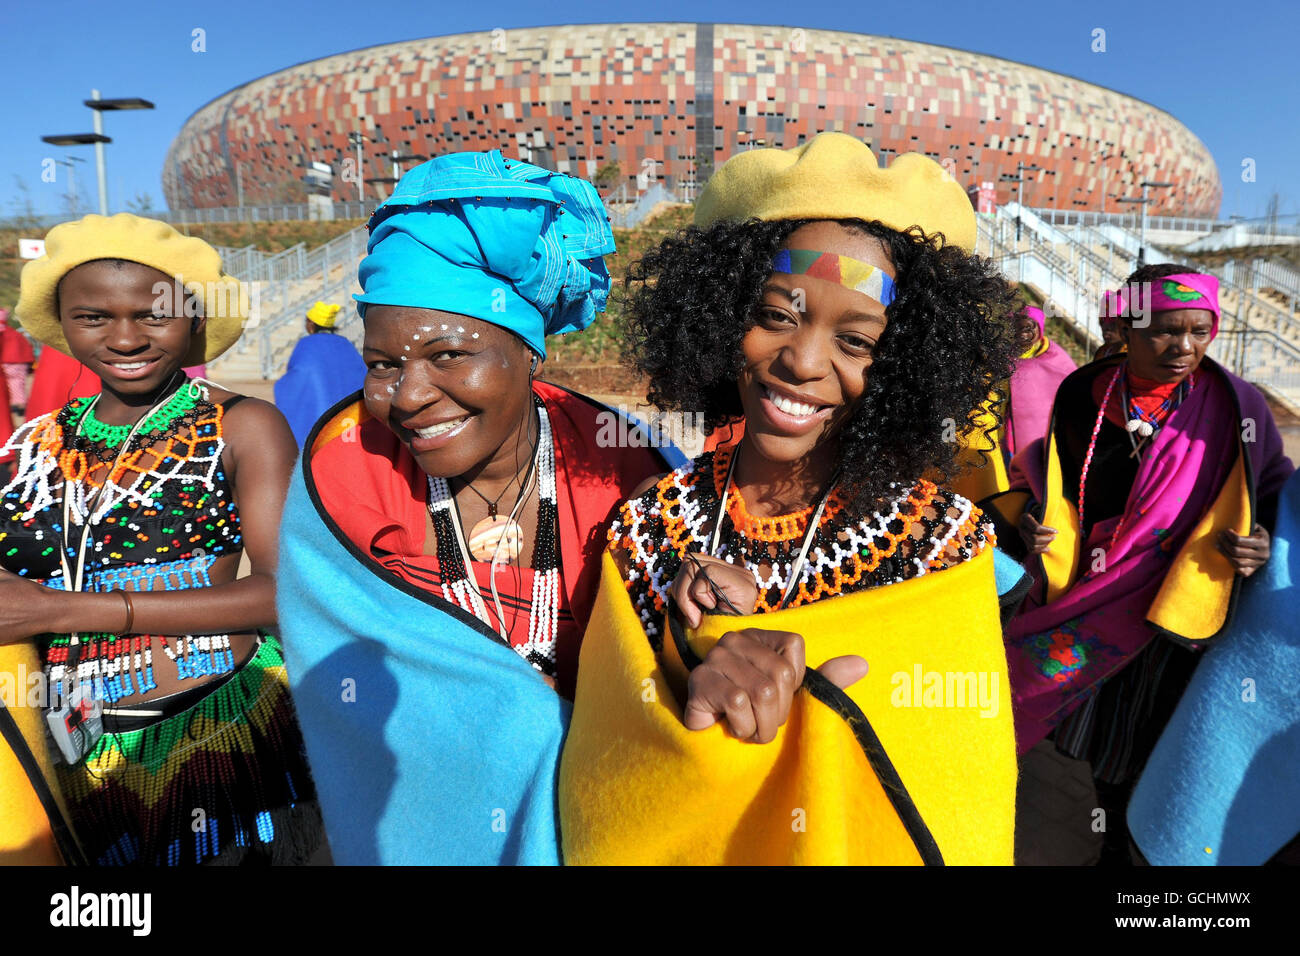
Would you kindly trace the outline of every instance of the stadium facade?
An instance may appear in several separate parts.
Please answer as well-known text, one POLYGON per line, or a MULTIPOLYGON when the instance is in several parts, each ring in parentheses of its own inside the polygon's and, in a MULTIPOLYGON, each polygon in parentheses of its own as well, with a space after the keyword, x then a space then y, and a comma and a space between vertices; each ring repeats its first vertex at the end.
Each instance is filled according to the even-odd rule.
MULTIPOLYGON (((1048 70, 953 48, 853 33, 786 27, 701 23, 627 23, 496 30, 384 44, 303 63, 249 82, 203 106, 189 118, 168 151, 164 169, 164 192, 171 209, 302 201, 311 163, 332 167, 334 199, 357 198, 354 132, 364 133, 361 179, 381 180, 393 174, 392 154, 427 155, 493 148, 556 170, 593 179, 603 168, 602 186, 628 196, 656 181, 686 199, 719 163, 740 149, 762 145, 789 148, 828 128, 848 132, 871 144, 883 158, 918 150, 944 163, 964 186, 995 182, 999 203, 1015 198, 1017 163, 1041 167, 1024 175, 1025 203, 1042 208, 1120 211, 1115 198, 1140 196, 1142 180, 1174 183, 1152 193, 1152 214, 1211 216, 1218 212, 1222 190, 1213 158, 1197 137, 1171 115, 1140 100, 1048 70)), ((388 194, 385 183, 365 185, 367 199, 388 194)))

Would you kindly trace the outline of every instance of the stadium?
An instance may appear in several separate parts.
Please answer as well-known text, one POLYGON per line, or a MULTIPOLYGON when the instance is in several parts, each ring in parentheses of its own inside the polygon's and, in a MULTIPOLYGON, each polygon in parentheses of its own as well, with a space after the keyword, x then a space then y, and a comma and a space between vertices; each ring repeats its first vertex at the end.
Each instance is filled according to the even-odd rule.
POLYGON ((1138 195, 1144 180, 1174 184, 1153 194, 1149 214, 1207 217, 1217 214, 1223 192, 1211 154, 1195 135, 1170 114, 1135 98, 1046 69, 953 48, 849 32, 711 23, 626 23, 495 30, 389 43, 313 60, 255 79, 204 105, 189 118, 168 150, 163 185, 170 208, 185 209, 302 201, 309 171, 330 167, 321 189, 337 200, 380 200, 404 158, 496 148, 549 168, 596 180, 604 191, 631 196, 657 182, 676 198, 689 202, 714 167, 738 150, 761 145, 789 148, 824 129, 841 129, 871 144, 883 159, 918 150, 945 164, 963 186, 993 183, 997 204, 1016 199, 1021 186, 1025 205, 1042 209, 1117 212, 1116 199, 1138 195))

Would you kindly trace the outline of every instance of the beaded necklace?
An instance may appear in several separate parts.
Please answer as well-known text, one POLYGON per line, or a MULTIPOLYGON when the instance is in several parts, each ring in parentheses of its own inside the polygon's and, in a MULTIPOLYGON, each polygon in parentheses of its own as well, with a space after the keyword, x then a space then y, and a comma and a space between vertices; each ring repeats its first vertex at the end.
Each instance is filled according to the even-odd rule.
POLYGON ((1193 376, 1189 375, 1153 412, 1148 412, 1139 407, 1129 394, 1126 375, 1129 363, 1124 362, 1117 367, 1103 395, 1085 455, 1081 473, 1077 504, 1080 528, 1086 527, 1084 506, 1086 483, 1101 428, 1111 396, 1117 383, 1125 376, 1122 388, 1122 405, 1127 413, 1126 431, 1134 450, 1133 454, 1138 456, 1146 443, 1162 425, 1164 420, 1179 407, 1193 388, 1193 376))
MULTIPOLYGON (((799 578, 814 538, 819 529, 837 478, 833 477, 827 488, 820 496, 816 504, 793 514, 767 519, 757 518, 747 513, 738 487, 732 490, 732 481, 741 446, 737 446, 728 463, 709 549, 710 554, 716 554, 723 531, 724 515, 732 519, 733 539, 729 544, 740 545, 738 549, 745 554, 744 540, 750 537, 762 542, 789 541, 798 536, 802 527, 802 541, 797 557, 788 563, 788 573, 780 588, 782 596, 776 610, 784 608, 798 584, 799 578), (734 508, 728 508, 729 501, 734 504, 734 508)), ((773 561, 772 566, 775 574, 777 563, 773 561)))
POLYGON ((928 480, 890 484, 888 498, 879 509, 861 516, 850 516, 847 500, 832 491, 821 520, 811 521, 814 508, 770 519, 750 516, 733 488, 725 506, 726 518, 718 547, 711 547, 733 450, 725 446, 673 471, 641 496, 624 503, 607 535, 610 546, 628 555, 624 582, 652 646, 658 649, 668 590, 680 569, 694 552, 719 557, 752 574, 758 591, 755 613, 768 613, 782 606, 795 607, 858 590, 898 582, 945 568, 955 560, 966 561, 996 539, 981 512, 964 498, 944 493, 928 480), (803 569, 796 568, 800 543, 806 534, 812 537, 803 569))
MULTIPOLYGON (((539 424, 539 435, 533 466, 538 482, 538 521, 533 557, 533 590, 526 643, 510 646, 535 669, 548 676, 554 677, 559 604, 558 520, 554 447, 551 427, 544 404, 534 395, 539 424)), ((481 593, 469 570, 471 561, 449 484, 445 478, 428 476, 429 508, 434 528, 444 597, 490 626, 509 644, 509 636, 495 583, 495 567, 499 560, 498 554, 493 556, 492 591, 498 623, 493 625, 481 593)), ((511 515, 511 521, 527 497, 525 480, 511 515)))
POLYGON ((93 413, 99 396, 72 402, 61 410, 58 417, 60 425, 72 436, 68 444, 84 447, 88 444, 96 444, 108 449, 116 449, 128 440, 134 430, 139 441, 171 428, 174 422, 197 405, 199 397, 194 390, 182 387, 177 389, 165 403, 146 416, 138 425, 109 425, 101 422, 93 413))

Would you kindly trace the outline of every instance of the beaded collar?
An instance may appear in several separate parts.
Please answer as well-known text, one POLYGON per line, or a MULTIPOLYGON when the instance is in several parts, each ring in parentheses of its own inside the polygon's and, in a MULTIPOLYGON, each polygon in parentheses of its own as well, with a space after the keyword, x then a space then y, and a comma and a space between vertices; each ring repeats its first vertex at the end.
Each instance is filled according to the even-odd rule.
MULTIPOLYGON (((813 535, 811 546, 787 605, 795 607, 848 592, 904 581, 970 558, 996 539, 979 509, 960 496, 947 494, 923 478, 915 483, 896 483, 891 487, 895 497, 879 510, 859 519, 849 515, 841 499, 832 513, 828 504, 813 535)), ((607 536, 610 546, 628 555, 625 583, 651 643, 657 649, 667 590, 688 554, 707 552, 720 498, 718 472, 725 473, 731 451, 725 448, 705 454, 673 472, 637 499, 624 503, 607 536)), ((746 523, 747 512, 733 510, 729 501, 727 525, 717 555, 753 573, 758 590, 757 613, 773 612, 782 601, 812 510, 770 519, 755 519, 757 529, 746 523), (750 537, 744 530, 759 530, 761 536, 750 537)))
MULTIPOLYGON (((814 510, 814 505, 786 515, 766 517, 754 516, 749 512, 739 487, 732 485, 727 498, 727 514, 736 531, 746 538, 770 543, 792 541, 801 538, 806 532, 809 520, 814 510)), ((720 499, 723 494, 735 451, 734 447, 725 447, 717 450, 714 456, 713 473, 715 495, 720 499)), ((838 488, 829 494, 820 523, 833 523, 844 508, 845 500, 838 488)))

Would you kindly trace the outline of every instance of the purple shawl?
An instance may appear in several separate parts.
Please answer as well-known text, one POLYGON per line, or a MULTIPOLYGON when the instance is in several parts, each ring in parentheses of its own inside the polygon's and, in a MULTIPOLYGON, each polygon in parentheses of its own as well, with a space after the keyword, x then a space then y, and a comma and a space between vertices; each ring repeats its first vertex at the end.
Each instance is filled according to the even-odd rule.
MULTIPOLYGON (((1019 749, 1024 753, 1085 700, 1100 682, 1123 668, 1157 633, 1145 618, 1174 558, 1213 504, 1236 461, 1238 447, 1245 448, 1256 497, 1276 493, 1293 470, 1267 404, 1256 389, 1208 359, 1202 362, 1197 385, 1160 429, 1135 478, 1123 514, 1097 523, 1083 544, 1079 575, 1066 592, 1045 606, 1035 606, 1032 597, 1006 630, 1009 670, 1019 749), (1254 419, 1254 441, 1240 442, 1243 420, 1254 419), (1094 570, 1094 548, 1105 552, 1101 570, 1094 570)), ((1045 439, 1026 447, 1013 464, 1012 488, 1027 488, 1042 502, 1045 485, 1045 439)), ((1114 363, 1105 365, 1099 374, 1109 375, 1114 363)), ((1080 423, 1090 431, 1092 422, 1080 423)))
POLYGON ((1010 457, 1036 439, 1043 438, 1046 433, 1054 397, 1058 386, 1077 366, 1062 347, 1053 341, 1049 341, 1047 350, 1037 357, 1018 359, 1010 381, 1009 411, 1004 432, 1004 445, 1010 457))

